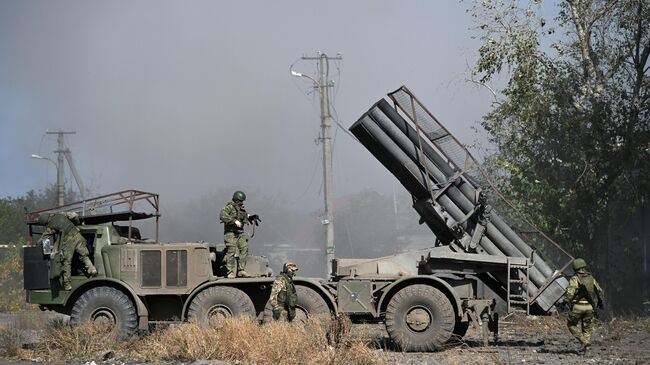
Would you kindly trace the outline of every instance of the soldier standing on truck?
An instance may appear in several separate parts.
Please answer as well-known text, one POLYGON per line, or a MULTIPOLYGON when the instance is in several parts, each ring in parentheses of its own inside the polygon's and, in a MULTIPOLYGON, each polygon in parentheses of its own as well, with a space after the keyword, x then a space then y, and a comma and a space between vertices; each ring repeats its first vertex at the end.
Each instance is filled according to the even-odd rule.
POLYGON ((235 191, 232 198, 232 201, 227 203, 220 213, 220 220, 224 225, 224 241, 226 248, 225 259, 228 278, 243 277, 251 277, 245 270, 248 253, 248 243, 249 237, 244 231, 244 225, 249 224, 257 224, 261 221, 258 215, 249 215, 245 208, 243 203, 246 199, 245 193, 241 191, 235 191), (237 264, 235 259, 235 255, 237 248, 239 251, 239 271, 237 271, 237 264))
POLYGON ((571 306, 571 309, 568 315, 567 324, 570 331, 581 343, 583 352, 585 355, 590 348, 593 328, 593 322, 595 315, 594 307, 603 308, 604 292, 594 277, 587 270, 587 266, 584 259, 578 258, 573 263, 574 274, 571 278, 567 290, 567 298, 571 306), (594 303, 597 298, 597 304, 594 303))
POLYGON ((293 282, 293 278, 298 268, 296 264, 291 262, 283 264, 283 270, 277 277, 272 286, 271 295, 270 299, 273 313, 273 319, 276 320, 285 319, 290 323, 295 317, 296 313, 295 309, 297 302, 297 294, 295 286, 293 282))
POLYGON ((75 251, 79 256, 79 258, 84 265, 87 273, 91 276, 97 276, 97 271, 89 257, 89 252, 86 243, 77 226, 80 222, 77 213, 71 212, 50 214, 44 213, 39 215, 38 219, 38 223, 46 227, 41 238, 42 241, 49 240, 52 242, 55 234, 60 234, 61 244, 60 249, 62 252, 62 264, 63 290, 71 290, 71 264, 75 251))

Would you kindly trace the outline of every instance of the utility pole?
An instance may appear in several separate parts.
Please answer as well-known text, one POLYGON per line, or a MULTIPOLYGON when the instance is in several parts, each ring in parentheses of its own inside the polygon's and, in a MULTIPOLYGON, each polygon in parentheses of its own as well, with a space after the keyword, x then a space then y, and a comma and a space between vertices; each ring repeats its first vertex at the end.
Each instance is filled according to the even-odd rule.
POLYGON ((46 134, 57 134, 58 149, 53 152, 58 153, 57 164, 57 183, 58 205, 61 206, 65 204, 64 199, 64 160, 66 151, 64 147, 64 134, 77 134, 73 131, 66 131, 58 130, 60 131, 52 132, 46 131, 46 134))
POLYGON ((306 77, 310 79, 314 82, 314 87, 318 88, 320 96, 321 126, 321 135, 319 138, 323 147, 324 214, 322 223, 325 227, 326 272, 328 277, 332 275, 331 268, 331 263, 335 256, 334 233, 332 201, 332 157, 331 136, 332 116, 331 118, 329 99, 329 89, 334 85, 329 79, 329 60, 341 60, 342 56, 329 57, 325 53, 319 52, 316 56, 304 56, 300 58, 303 60, 317 60, 319 64, 320 73, 318 81, 306 75, 291 70, 292 75, 300 77, 306 77))

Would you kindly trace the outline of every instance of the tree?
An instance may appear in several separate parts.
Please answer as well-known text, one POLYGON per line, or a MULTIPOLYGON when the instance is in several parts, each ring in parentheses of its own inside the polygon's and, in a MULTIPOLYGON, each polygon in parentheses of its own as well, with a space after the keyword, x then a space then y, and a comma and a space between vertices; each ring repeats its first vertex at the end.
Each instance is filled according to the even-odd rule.
POLYGON ((0 291, 3 295, 0 298, 0 312, 13 312, 21 309, 25 309, 30 307, 25 301, 24 297, 22 272, 23 264, 20 253, 25 242, 21 240, 19 240, 5 248, 0 249, 0 291))
POLYGON ((613 206, 625 201, 623 212, 617 210, 616 215, 633 212, 645 206, 650 196, 650 81, 647 75, 650 50, 650 4, 645 0, 566 0, 555 6, 556 18, 548 20, 541 15, 547 10, 538 0, 521 7, 522 2, 513 0, 475 1, 469 11, 476 21, 482 42, 477 63, 472 71, 472 81, 490 88, 495 97, 494 108, 484 118, 482 123, 497 151, 489 160, 499 189, 537 224, 579 255, 589 253, 601 228, 613 224, 613 206), (508 82, 499 89, 489 85, 505 78, 508 82))
MULTIPOLYGON (((25 224, 26 212, 38 210, 53 207, 57 205, 57 192, 56 185, 52 184, 43 190, 39 191, 30 190, 25 195, 18 197, 8 197, 0 198, 0 244, 15 243, 20 239, 25 237, 27 233, 27 229, 25 224)), ((70 202, 79 200, 78 196, 73 190, 68 190, 65 195, 65 201, 70 202)))

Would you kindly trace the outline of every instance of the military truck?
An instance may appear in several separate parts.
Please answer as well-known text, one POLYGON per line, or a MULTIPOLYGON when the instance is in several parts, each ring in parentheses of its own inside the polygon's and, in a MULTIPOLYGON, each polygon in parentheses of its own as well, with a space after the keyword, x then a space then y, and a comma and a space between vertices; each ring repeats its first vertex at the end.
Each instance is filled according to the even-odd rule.
MULTIPOLYGON (((151 324, 175 322, 193 318, 205 323, 209 317, 254 316, 262 317, 270 295, 270 288, 274 279, 265 257, 249 256, 246 269, 254 278, 226 279, 222 267, 225 245, 221 243, 188 242, 182 243, 160 243, 158 239, 159 225, 159 198, 157 194, 134 190, 127 190, 49 209, 27 213, 27 221, 31 245, 24 248, 24 284, 27 302, 37 304, 43 309, 70 315, 71 322, 96 321, 111 323, 116 336, 123 338, 132 334, 138 329, 148 329, 151 324), (59 212, 77 212, 81 221, 80 230, 86 241, 91 258, 98 271, 97 277, 87 277, 80 269, 80 264, 75 256, 72 265, 72 291, 63 290, 61 283, 61 265, 60 236, 50 246, 37 239, 44 229, 38 222, 38 215, 59 212), (155 220, 155 239, 141 238, 141 230, 133 224, 145 220, 155 220)), ((331 294, 317 281, 305 278, 296 278, 296 285, 300 298, 297 318, 304 318, 310 313, 330 313, 336 308, 328 306, 324 298, 331 298, 331 294)))
MULTIPOLYGON (((430 351, 440 349, 452 340, 462 338, 471 323, 482 327, 486 343, 490 331, 498 333, 498 316, 516 311, 547 313, 554 310, 568 283, 562 274, 573 258, 559 246, 530 226, 526 230, 516 229, 515 220, 502 218, 488 201, 489 191, 481 189, 480 166, 463 146, 433 116, 405 86, 388 95, 393 105, 383 98, 369 109, 349 130, 412 194, 414 208, 432 232, 431 248, 371 259, 333 259, 332 276, 326 279, 295 278, 298 295, 297 320, 316 314, 346 314, 355 322, 383 322, 392 340, 405 351, 430 351)), ((269 298, 271 282, 265 258, 254 258, 256 265, 247 265, 259 278, 226 279, 219 270, 223 245, 207 243, 158 244, 159 195, 132 190, 27 215, 31 236, 37 234, 36 218, 38 214, 57 211, 77 211, 83 223, 81 229, 99 273, 97 277, 73 276, 73 290, 62 291, 58 276, 56 251, 45 250, 41 243, 25 248, 25 285, 28 301, 70 315, 73 322, 91 320, 112 322, 120 335, 130 335, 136 328, 145 329, 152 323, 196 319, 203 323, 209 318, 242 315, 264 319, 270 316, 269 298), (156 239, 142 239, 132 223, 145 218, 156 218, 156 239), (136 208, 136 203, 145 203, 152 213, 136 208)))

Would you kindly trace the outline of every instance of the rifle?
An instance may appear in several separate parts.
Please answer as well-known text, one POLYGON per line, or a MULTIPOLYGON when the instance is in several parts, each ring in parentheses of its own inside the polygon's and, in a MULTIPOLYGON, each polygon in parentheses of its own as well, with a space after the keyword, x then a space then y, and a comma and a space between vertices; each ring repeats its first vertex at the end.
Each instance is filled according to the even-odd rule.
POLYGON ((261 220, 257 214, 253 214, 255 215, 249 215, 248 220, 249 222, 252 226, 252 232, 250 236, 251 238, 254 237, 255 233, 255 229, 257 225, 258 226, 261 221, 261 220))
POLYGON ((598 309, 602 309, 602 302, 599 297, 598 300, 598 304, 597 306, 595 302, 594 304, 594 299, 587 289, 585 285, 581 283, 579 277, 578 278, 578 285, 579 283, 577 294, 576 292, 576 297, 579 298, 585 298, 589 303, 592 307, 594 311, 594 316, 599 319, 599 314, 597 310, 598 309))

